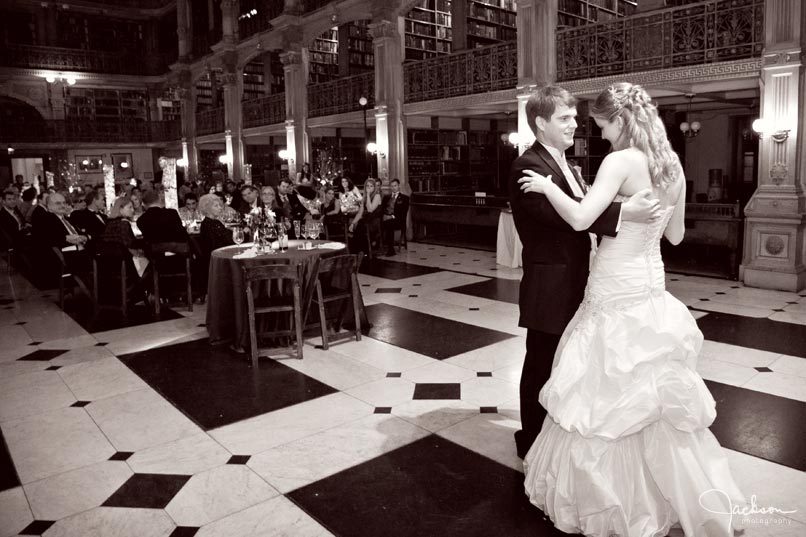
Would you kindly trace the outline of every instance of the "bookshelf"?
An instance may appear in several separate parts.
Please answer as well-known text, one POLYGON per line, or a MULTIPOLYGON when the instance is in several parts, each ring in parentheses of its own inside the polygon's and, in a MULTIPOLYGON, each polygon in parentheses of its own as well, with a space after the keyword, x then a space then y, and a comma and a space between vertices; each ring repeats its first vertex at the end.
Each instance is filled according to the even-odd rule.
POLYGON ((130 120, 139 121, 144 121, 148 119, 147 94, 143 91, 118 90, 65 87, 65 114, 67 118, 106 121, 130 120))
POLYGON ((315 39, 309 50, 309 84, 315 84, 322 83, 335 79, 339 77, 338 43, 338 28, 335 27, 328 30, 315 39))
POLYGON ((467 39, 467 48, 475 48, 505 41, 514 41, 516 37, 516 9, 514 0, 472 0, 466 4, 467 11, 466 15, 467 23, 466 33, 467 39))
POLYGON ((374 51, 373 42, 369 32, 367 21, 363 20, 350 23, 339 28, 340 47, 340 51, 347 51, 348 55, 340 54, 340 69, 342 76, 348 76, 374 70, 374 51))
POLYGON ((278 54, 274 53, 267 53, 255 59, 244 67, 243 78, 243 87, 242 100, 245 101, 284 92, 285 92, 283 67, 278 54))
POLYGON ((407 132, 408 164, 409 182, 413 192, 445 192, 465 190, 477 190, 480 186, 487 188, 492 185, 496 170, 490 168, 490 163, 495 161, 496 132, 484 131, 422 129, 412 129, 407 132))
POLYGON ((196 81, 196 112, 223 106, 222 79, 220 71, 210 71, 196 81))
POLYGON ((628 16, 635 13, 637 6, 637 0, 559 0, 558 9, 558 27, 562 28, 578 26, 599 22, 605 22, 620 17, 628 16))
POLYGON ((451 0, 421 0, 407 14, 404 26, 405 61, 417 61, 434 57, 443 54, 449 54, 453 51, 452 42, 453 36, 451 6, 451 0))
POLYGON ((591 185, 601 163, 610 150, 610 143, 601 138, 601 131, 593 119, 588 114, 588 102, 582 102, 577 105, 580 115, 574 137, 574 145, 566 151, 566 158, 570 165, 578 165, 582 170, 582 176, 591 185))

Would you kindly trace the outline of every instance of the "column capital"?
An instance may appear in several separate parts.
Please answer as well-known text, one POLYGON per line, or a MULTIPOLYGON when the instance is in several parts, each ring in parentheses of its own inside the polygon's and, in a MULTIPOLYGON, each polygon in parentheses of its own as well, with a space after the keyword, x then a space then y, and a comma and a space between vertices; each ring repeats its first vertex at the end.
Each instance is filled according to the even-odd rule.
POLYGON ((298 51, 291 50, 279 54, 280 60, 284 67, 289 67, 295 65, 300 65, 303 63, 302 52, 298 51))
POLYGON ((397 24, 389 20, 383 19, 381 20, 374 21, 368 24, 369 33, 373 40, 378 40, 388 38, 399 39, 399 34, 397 24))

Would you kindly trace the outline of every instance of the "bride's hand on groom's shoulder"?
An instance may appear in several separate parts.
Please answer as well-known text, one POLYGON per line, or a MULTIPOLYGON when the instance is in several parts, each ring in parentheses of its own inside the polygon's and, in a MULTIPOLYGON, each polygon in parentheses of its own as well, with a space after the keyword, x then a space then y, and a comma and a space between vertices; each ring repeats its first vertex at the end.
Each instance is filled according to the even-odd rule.
POLYGON ((531 170, 523 170, 524 176, 518 180, 521 190, 525 193, 531 192, 545 194, 547 188, 554 183, 551 182, 552 175, 544 176, 531 170))

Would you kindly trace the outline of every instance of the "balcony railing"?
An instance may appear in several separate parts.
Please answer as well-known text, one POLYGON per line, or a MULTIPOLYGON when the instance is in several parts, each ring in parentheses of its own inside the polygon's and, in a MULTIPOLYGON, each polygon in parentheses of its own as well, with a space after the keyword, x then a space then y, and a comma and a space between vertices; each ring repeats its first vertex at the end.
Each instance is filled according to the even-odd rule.
POLYGON ((374 71, 358 75, 342 78, 319 84, 308 86, 308 117, 315 117, 331 115, 355 111, 362 109, 358 99, 365 96, 368 100, 367 108, 374 106, 375 89, 374 84, 374 71))
POLYGON ((171 3, 174 0, 91 0, 91 3, 96 3, 111 6, 144 9, 159 9, 164 7, 171 3))
POLYGON ((280 93, 246 101, 242 103, 242 119, 243 127, 246 128, 275 124, 284 122, 286 118, 286 110, 285 93, 280 93))
POLYGON ((726 61, 760 56, 763 47, 764 31, 764 0, 711 0, 561 31, 557 35, 557 58, 558 80, 563 81, 633 72, 726 61))
POLYGON ((15 44, 7 44, 0 48, 0 65, 10 67, 47 69, 61 71, 96 72, 136 75, 158 75, 168 72, 168 55, 156 55, 145 58, 140 54, 108 52, 94 50, 74 49, 57 47, 15 44))
POLYGON ((239 38, 243 40, 255 34, 266 30, 271 27, 270 21, 282 14, 284 7, 283 1, 279 0, 250 0, 249 2, 241 1, 240 4, 241 17, 238 22, 239 26, 239 38))
POLYGON ((404 65, 404 94, 405 102, 417 102, 493 91, 515 87, 517 83, 517 59, 515 42, 506 42, 490 46, 454 53, 404 65))
POLYGON ((204 135, 224 132, 224 127, 225 123, 224 116, 224 108, 222 107, 205 110, 196 113, 196 135, 204 135))
POLYGON ((181 139, 181 124, 177 121, 97 121, 82 119, 70 119, 27 123, 5 122, 0 123, 0 140, 5 143, 143 143, 173 141, 181 139))

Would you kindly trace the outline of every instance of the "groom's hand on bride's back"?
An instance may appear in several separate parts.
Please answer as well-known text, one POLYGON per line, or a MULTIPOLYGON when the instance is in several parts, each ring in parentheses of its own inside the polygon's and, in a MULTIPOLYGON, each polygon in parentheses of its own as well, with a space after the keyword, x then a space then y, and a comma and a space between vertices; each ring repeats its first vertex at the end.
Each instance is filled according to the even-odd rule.
POLYGON ((659 217, 660 213, 660 202, 656 199, 650 198, 653 194, 652 189, 644 189, 635 194, 622 204, 621 216, 624 221, 640 222, 644 223, 653 221, 659 217))

